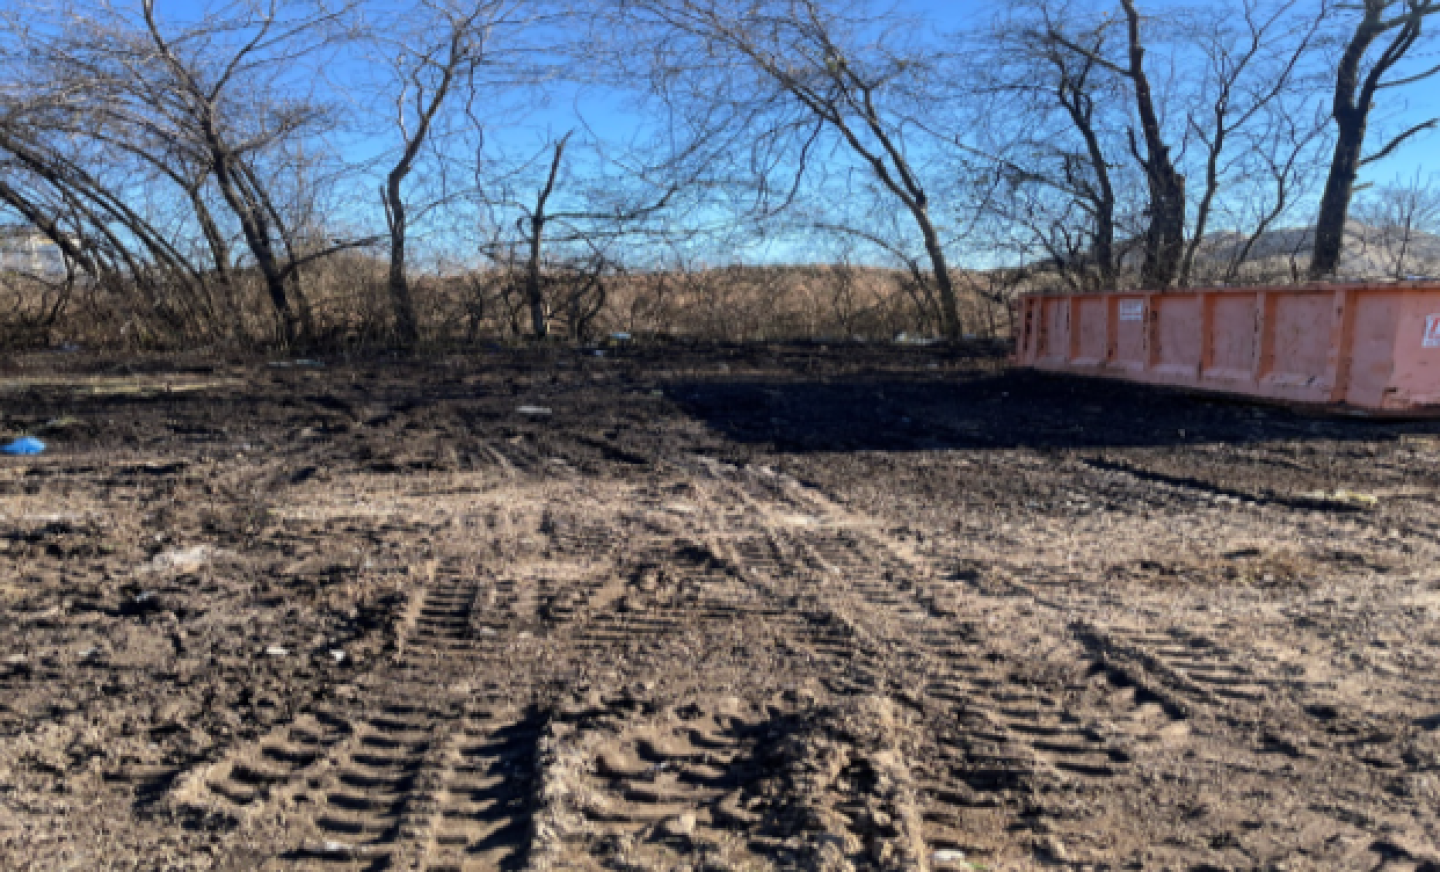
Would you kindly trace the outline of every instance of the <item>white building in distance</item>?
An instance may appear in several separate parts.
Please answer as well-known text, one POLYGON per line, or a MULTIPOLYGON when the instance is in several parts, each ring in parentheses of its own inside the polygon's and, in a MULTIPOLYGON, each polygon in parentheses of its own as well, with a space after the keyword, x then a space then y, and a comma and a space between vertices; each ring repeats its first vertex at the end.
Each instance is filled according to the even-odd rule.
POLYGON ((34 228, 22 225, 0 226, 0 273, 16 272, 46 279, 63 278, 66 274, 65 256, 54 242, 34 228))

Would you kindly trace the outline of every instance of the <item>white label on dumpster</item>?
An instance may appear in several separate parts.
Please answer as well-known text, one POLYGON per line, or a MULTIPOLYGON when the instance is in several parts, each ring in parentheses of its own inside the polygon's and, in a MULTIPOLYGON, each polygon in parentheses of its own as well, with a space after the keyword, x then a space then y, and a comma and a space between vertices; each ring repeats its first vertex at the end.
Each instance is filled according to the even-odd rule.
POLYGON ((1118 316, 1120 321, 1142 321, 1144 310, 1144 300, 1121 300, 1118 305, 1118 316))
POLYGON ((1422 347, 1427 348, 1435 348, 1440 347, 1440 313, 1427 316, 1425 330, 1422 343, 1422 347))

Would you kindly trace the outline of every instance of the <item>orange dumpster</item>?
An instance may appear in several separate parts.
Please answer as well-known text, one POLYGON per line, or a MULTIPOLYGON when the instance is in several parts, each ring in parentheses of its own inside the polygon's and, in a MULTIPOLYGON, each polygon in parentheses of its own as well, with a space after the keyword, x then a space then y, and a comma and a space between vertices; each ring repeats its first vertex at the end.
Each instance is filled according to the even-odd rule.
POLYGON ((1041 370, 1106 377, 1371 413, 1440 415, 1440 282, 1193 289, 1182 291, 1030 294, 1019 300, 1021 333, 1017 342, 1015 362, 1041 370))

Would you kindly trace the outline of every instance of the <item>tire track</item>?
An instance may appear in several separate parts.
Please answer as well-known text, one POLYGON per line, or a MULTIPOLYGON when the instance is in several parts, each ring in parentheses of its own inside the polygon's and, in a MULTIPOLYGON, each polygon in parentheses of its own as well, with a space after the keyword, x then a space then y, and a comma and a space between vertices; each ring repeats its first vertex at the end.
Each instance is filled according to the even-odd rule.
POLYGON ((1100 473, 1124 476, 1171 496, 1198 498, 1205 501, 1221 499, 1235 505, 1264 506, 1275 506, 1298 511, 1317 511, 1350 514, 1367 511, 1364 506, 1342 499, 1274 493, 1256 493, 1227 487, 1194 477, 1168 474, 1125 461, 1105 458, 1083 459, 1083 464, 1100 473))
POLYGON ((823 680, 830 692, 843 696, 877 693, 886 685, 884 656, 872 638, 842 611, 838 611, 816 594, 819 587, 814 570, 803 562, 803 556, 772 530, 761 533, 734 537, 721 543, 725 558, 735 567, 736 574, 774 606, 765 617, 781 627, 785 636, 810 654, 812 658, 825 666, 823 680))
POLYGON ((335 761, 330 777, 313 790, 307 837, 282 860, 297 869, 405 868, 437 870, 494 870, 518 868, 523 862, 528 840, 531 781, 540 726, 531 712, 516 712, 500 692, 477 692, 464 680, 485 662, 497 662, 503 653, 487 649, 478 611, 493 608, 512 615, 530 591, 524 583, 445 575, 431 585, 416 616, 406 657, 378 676, 366 701, 371 714, 359 718, 358 738, 335 761))
POLYGON ((615 710, 603 714, 592 709, 574 718, 581 728, 559 748, 552 770, 565 784, 565 803, 545 809, 542 820, 561 836, 554 868, 599 868, 670 867, 687 854, 722 859, 730 868, 769 867, 770 848, 760 830, 764 815, 756 785, 765 769, 761 746, 774 733, 771 712, 733 699, 701 699, 651 717, 615 710))
POLYGON ((685 565, 687 550, 683 543, 652 539, 634 540, 622 561, 601 580, 568 595, 583 602, 583 609, 568 608, 562 614, 583 618, 569 628, 570 636, 582 655, 599 653, 628 645, 653 643, 656 637, 677 632, 686 626, 686 615, 674 608, 687 571, 696 567, 685 565))
MULTIPOLYGON (((1117 779, 1132 778, 1130 744, 1135 741, 1174 740, 1188 731, 1175 712, 1135 689, 1113 683, 1099 662, 1091 670, 1104 684, 1105 720, 1117 729, 1100 730, 1098 717, 1081 717, 1063 698, 1011 675, 1006 650, 988 643, 989 625, 1021 625, 1006 617, 1033 597, 983 597, 936 590, 944 584, 919 558, 907 556, 872 531, 874 524, 854 518, 820 494, 795 482, 776 487, 795 494, 776 509, 750 497, 755 515, 770 521, 777 552, 789 551, 817 580, 816 588, 828 604, 854 597, 877 628, 868 635, 885 640, 891 664, 906 664, 921 707, 935 715, 932 754, 937 763, 917 782, 923 837, 933 850, 1005 850, 1004 838, 987 842, 981 834, 996 833, 1023 815, 1056 816, 1063 797, 1102 789, 1117 779), (807 514, 797 523, 785 523, 801 505, 807 514)), ((1087 652, 1077 646, 1075 656, 1084 658, 1087 652)))
POLYGON ((524 585, 505 586, 446 566, 417 592, 399 627, 395 659, 355 681, 364 688, 349 699, 322 702, 258 741, 239 749, 176 792, 171 801, 187 806, 224 807, 257 832, 281 830, 283 844, 263 868, 279 870, 375 870, 392 868, 482 870, 514 869, 523 864, 529 828, 531 778, 541 725, 531 711, 518 711, 498 692, 476 692, 466 680, 484 663, 498 661, 504 653, 487 650, 475 613, 496 603, 513 614, 524 585))
POLYGON ((843 868, 914 869, 924 862, 909 762, 891 743, 895 733, 894 708, 880 696, 852 697, 840 705, 817 707, 791 694, 758 703, 704 695, 651 715, 633 713, 619 721, 596 719, 559 744, 550 769, 562 786, 552 792, 560 799, 541 811, 540 828, 559 834, 545 868, 843 868))
POLYGON ((543 725, 538 715, 498 709, 473 713, 455 733, 447 763, 449 777, 441 786, 430 824, 424 867, 429 872, 479 872, 523 868, 528 852, 536 749, 543 725))
POLYGON ((1279 677, 1280 661, 1273 656, 1253 649, 1244 652, 1243 658, 1224 644, 1202 633, 1178 629, 1160 630, 1112 626, 1102 627, 1092 623, 1077 624, 1080 638, 1094 649, 1109 652, 1110 656, 1136 663, 1172 689, 1205 705, 1228 711, 1238 705, 1243 713, 1254 707, 1282 704, 1290 701, 1290 697, 1324 690, 1333 686, 1332 682, 1311 680, 1298 676, 1279 677))
MULTIPOLYGON (((558 722, 571 725, 547 769, 564 799, 542 811, 542 829, 560 834, 545 861, 554 868, 669 868, 696 855, 727 868, 791 866, 820 847, 797 848, 793 838, 799 820, 824 820, 841 845, 870 844, 849 830, 826 802, 796 804, 772 782, 775 768, 798 729, 797 707, 814 698, 792 691, 763 703, 705 696, 662 711, 627 696, 604 698, 593 693, 559 708, 558 722)), ((846 698, 869 698, 883 683, 883 659, 877 647, 845 617, 814 597, 816 570, 806 565, 799 550, 722 494, 712 495, 728 525, 704 542, 681 536, 635 541, 616 573, 619 579, 614 596, 567 631, 584 656, 638 648, 662 649, 669 639, 717 640, 738 623, 746 626, 748 639, 771 639, 773 646, 803 659, 831 693, 846 698)), ((644 656, 628 660, 631 678, 643 677, 644 656)), ((779 681, 789 669, 764 678, 779 681)))
MULTIPOLYGON (((911 635, 925 665, 921 689, 927 708, 939 714, 934 733, 934 752, 942 762, 921 785, 925 841, 935 850, 1003 849, 1003 845, 976 842, 976 833, 995 833, 997 824, 1024 816, 1054 817, 1060 796, 1104 790, 1115 780, 1129 777, 1130 751, 1097 727, 1100 717, 1078 713, 1071 702, 1046 689, 1014 678, 1003 654, 984 642, 988 630, 931 619, 911 635)), ((1125 723, 1132 731, 1146 737, 1174 725, 1163 709, 1120 694, 1110 696, 1109 721, 1125 723)), ((877 608, 887 607, 892 592, 866 597, 877 608)), ((905 604, 899 611, 913 621, 919 618, 914 604, 905 604)))
POLYGON ((271 794, 303 779, 312 768, 352 735, 354 728, 346 718, 330 709, 318 706, 314 711, 300 716, 296 721, 278 727, 253 747, 234 754, 204 780, 204 789, 235 806, 248 807, 264 802, 271 794))
POLYGON ((336 758, 332 772, 303 796, 307 809, 291 827, 301 835, 300 844, 283 858, 293 868, 346 868, 361 862, 363 868, 386 868, 393 865, 408 841, 418 837, 415 824, 434 800, 437 751, 445 741, 445 729, 454 716, 438 706, 394 702, 383 705, 378 713, 357 721, 357 741, 336 758))

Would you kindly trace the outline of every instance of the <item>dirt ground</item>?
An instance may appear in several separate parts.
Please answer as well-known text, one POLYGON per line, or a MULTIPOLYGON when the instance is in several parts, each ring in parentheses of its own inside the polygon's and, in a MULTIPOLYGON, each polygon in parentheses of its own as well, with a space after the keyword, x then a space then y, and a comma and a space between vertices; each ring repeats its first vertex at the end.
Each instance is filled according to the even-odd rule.
POLYGON ((809 345, 485 352, 420 361, 121 361, 68 353, 0 360, 0 435, 38 434, 52 450, 0 463, 0 869, 645 870, 1440 870, 1440 424, 1343 420, 1127 386, 1010 371, 994 349, 809 345))

